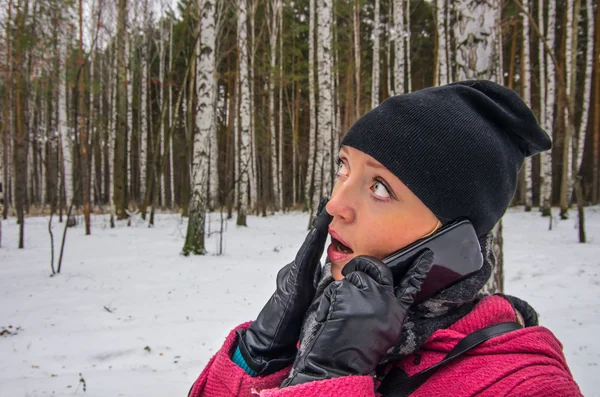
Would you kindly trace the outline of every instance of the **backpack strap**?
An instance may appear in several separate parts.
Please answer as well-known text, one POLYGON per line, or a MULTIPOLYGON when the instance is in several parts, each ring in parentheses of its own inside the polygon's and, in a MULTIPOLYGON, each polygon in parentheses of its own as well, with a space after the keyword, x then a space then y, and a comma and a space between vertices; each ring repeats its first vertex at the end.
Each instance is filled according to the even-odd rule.
POLYGON ((377 390, 383 397, 407 397, 415 391, 430 377, 441 367, 461 356, 470 350, 490 339, 515 330, 523 328, 518 322, 506 322, 493 325, 474 332, 468 335, 458 342, 456 346, 451 350, 441 362, 418 373, 408 378, 401 369, 397 367, 392 368, 383 380, 380 386, 377 390))

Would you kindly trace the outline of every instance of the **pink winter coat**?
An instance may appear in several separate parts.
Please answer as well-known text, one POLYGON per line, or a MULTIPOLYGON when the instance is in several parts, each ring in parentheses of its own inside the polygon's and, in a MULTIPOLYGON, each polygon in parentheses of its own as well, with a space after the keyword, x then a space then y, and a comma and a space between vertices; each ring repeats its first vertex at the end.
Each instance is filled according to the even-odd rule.
MULTIPOLYGON (((489 340, 439 370, 410 396, 415 397, 450 396, 455 397, 479 396, 484 397, 512 396, 516 397, 551 396, 571 397, 582 395, 573 379, 562 352, 562 345, 549 330, 543 327, 536 326, 521 329, 489 340)), ((314 397, 345 396, 368 397, 379 396, 375 391, 377 385, 372 376, 350 376, 306 383, 281 389, 277 388, 289 373, 290 367, 268 376, 253 378, 229 359, 237 344, 235 330, 230 333, 221 349, 212 358, 193 386, 189 397, 314 397)), ((416 353, 392 364, 400 367, 410 376, 439 362, 466 335, 482 328, 502 322, 518 321, 516 313, 508 301, 498 296, 491 296, 480 301, 470 313, 448 328, 434 332, 416 353)), ((235 329, 248 327, 250 323, 246 323, 235 329)))

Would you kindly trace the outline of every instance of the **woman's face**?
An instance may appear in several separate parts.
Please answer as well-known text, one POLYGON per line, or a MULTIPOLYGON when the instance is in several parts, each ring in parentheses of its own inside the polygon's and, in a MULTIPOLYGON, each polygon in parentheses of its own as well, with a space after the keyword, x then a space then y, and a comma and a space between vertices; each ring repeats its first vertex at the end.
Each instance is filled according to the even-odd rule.
POLYGON ((326 208, 333 218, 329 226, 332 242, 327 251, 332 267, 333 276, 337 281, 343 278, 341 270, 354 256, 369 255, 382 259, 397 250, 435 231, 441 224, 434 214, 395 176, 380 163, 370 156, 358 150, 344 146, 339 153, 337 180, 326 208))

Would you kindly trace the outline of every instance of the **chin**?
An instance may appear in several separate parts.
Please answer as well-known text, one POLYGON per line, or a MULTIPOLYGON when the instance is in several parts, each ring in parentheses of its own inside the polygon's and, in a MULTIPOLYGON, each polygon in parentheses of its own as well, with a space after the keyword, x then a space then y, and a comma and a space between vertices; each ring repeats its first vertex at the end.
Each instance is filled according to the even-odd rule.
POLYGON ((344 277, 342 274, 342 269, 350 262, 352 258, 349 259, 342 262, 331 262, 331 269, 334 280, 338 281, 343 279, 344 277))

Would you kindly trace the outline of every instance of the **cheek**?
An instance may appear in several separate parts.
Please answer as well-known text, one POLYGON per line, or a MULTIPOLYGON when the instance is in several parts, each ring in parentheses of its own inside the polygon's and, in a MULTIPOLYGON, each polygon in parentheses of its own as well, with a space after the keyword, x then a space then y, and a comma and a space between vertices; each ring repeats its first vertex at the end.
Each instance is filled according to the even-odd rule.
POLYGON ((374 256, 381 259, 406 246, 415 241, 418 237, 412 229, 403 221, 401 216, 394 216, 389 214, 386 216, 382 216, 377 219, 373 219, 373 222, 363 228, 365 232, 360 240, 360 245, 361 253, 374 256))

